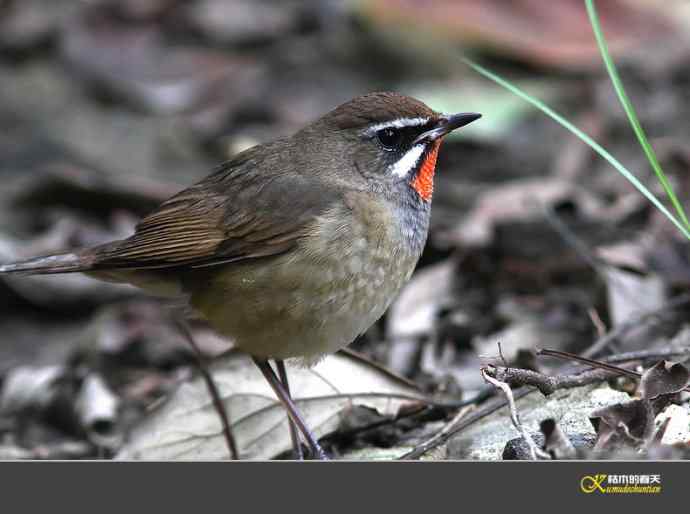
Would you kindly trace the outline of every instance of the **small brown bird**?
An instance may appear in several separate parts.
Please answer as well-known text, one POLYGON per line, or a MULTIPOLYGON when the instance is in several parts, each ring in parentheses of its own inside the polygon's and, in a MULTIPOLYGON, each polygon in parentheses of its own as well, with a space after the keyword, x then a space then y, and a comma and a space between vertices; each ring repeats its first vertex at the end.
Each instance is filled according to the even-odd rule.
POLYGON ((139 223, 132 237, 95 247, 0 266, 0 273, 44 274, 82 272, 104 280, 130 283, 156 294, 187 296, 192 306, 219 332, 231 337, 239 348, 251 355, 288 412, 291 422, 301 431, 314 456, 325 458, 324 452, 303 421, 290 396, 282 360, 295 357, 309 363, 346 346, 379 319, 413 271, 427 239, 436 159, 444 135, 481 117, 478 113, 440 114, 415 99, 394 93, 374 93, 354 98, 289 137, 248 149, 224 164, 205 179, 173 196, 139 223), (267 360, 275 359, 280 379, 267 360))

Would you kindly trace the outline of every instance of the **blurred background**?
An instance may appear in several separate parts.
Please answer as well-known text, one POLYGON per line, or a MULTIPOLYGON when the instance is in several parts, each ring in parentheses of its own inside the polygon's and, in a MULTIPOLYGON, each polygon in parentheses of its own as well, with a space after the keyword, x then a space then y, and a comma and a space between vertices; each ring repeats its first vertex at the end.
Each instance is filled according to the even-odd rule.
MULTIPOLYGON (((460 61, 468 55, 550 104, 595 138, 658 193, 650 169, 628 125, 605 71, 581 0, 335 0, 313 1, 221 0, 0 0, 0 262, 100 243, 129 235, 139 217, 241 150, 292 132, 356 94, 390 89, 414 96, 440 111, 481 111, 482 120, 448 138, 439 155, 430 241, 412 281, 384 319, 352 347, 415 382, 432 396, 463 399, 483 388, 478 366, 498 354, 497 341, 507 361, 534 367, 525 351, 538 346, 580 352, 599 336, 682 292, 690 283, 688 243, 626 181, 582 143, 521 100, 484 79, 460 61)), ((50 457, 77 458, 112 455, 149 406, 191 374, 195 357, 156 301, 128 287, 97 282, 82 276, 0 277, 0 458, 50 457), (100 399, 94 415, 90 395, 100 399)), ((598 5, 605 33, 631 98, 681 199, 690 196, 690 2, 679 0, 605 0, 598 5)), ((626 351, 684 337, 682 311, 626 340, 626 351)), ((197 325, 193 330, 206 357, 216 356, 232 345, 197 325)))

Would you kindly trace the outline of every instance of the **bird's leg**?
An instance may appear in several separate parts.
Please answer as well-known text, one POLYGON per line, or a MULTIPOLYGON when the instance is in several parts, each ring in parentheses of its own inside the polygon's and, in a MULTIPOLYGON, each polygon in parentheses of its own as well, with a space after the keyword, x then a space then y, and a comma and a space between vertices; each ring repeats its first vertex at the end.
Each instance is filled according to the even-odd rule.
MULTIPOLYGON (((293 449, 293 457, 297 460, 304 460, 303 451, 297 427, 290 417, 288 415, 289 426, 293 449)), ((278 372, 278 376, 283 385, 287 394, 291 399, 291 396, 287 374, 284 362, 282 359, 275 359, 276 367, 278 372)))
POLYGON ((261 371, 276 395, 285 408, 289 416, 303 435, 313 455, 317 456, 318 460, 328 460, 328 458, 323 450, 318 443, 315 437, 307 427, 302 417, 293 401, 269 364, 267 360, 253 357, 254 362, 261 371))

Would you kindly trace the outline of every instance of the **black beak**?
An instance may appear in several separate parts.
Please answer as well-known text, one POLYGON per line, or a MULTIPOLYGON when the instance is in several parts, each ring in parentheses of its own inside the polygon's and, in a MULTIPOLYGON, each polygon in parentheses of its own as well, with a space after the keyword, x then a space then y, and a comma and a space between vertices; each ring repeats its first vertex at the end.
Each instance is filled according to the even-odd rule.
POLYGON ((435 127, 430 130, 426 131, 420 135, 414 140, 413 145, 423 141, 430 142, 446 135, 454 130, 464 126, 480 118, 483 115, 476 113, 457 113, 459 114, 443 115, 439 118, 435 127))

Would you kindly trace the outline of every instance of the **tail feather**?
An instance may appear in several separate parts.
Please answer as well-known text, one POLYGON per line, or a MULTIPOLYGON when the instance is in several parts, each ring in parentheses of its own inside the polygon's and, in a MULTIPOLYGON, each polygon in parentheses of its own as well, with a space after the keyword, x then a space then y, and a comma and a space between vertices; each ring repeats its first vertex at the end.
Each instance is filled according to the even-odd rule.
POLYGON ((4 265, 0 265, 0 274, 7 273, 28 274, 54 274, 90 271, 93 267, 93 259, 78 253, 68 253, 62 254, 39 257, 4 265))

